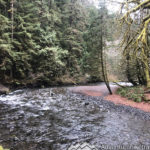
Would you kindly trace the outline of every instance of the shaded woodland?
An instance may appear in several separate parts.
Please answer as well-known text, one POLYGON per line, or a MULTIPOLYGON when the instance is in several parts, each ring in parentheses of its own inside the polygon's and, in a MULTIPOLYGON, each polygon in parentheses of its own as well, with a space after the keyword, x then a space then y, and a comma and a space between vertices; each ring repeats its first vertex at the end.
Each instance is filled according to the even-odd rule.
POLYGON ((107 80, 107 63, 110 64, 109 69, 119 70, 114 72, 117 74, 122 74, 126 77, 123 80, 129 81, 135 85, 146 85, 150 88, 150 80, 149 71, 150 57, 149 53, 150 49, 150 0, 126 0, 122 2, 116 1, 99 1, 99 6, 95 6, 92 0, 38 0, 34 1, 6 0, 0 0, 0 83, 16 86, 37 85, 47 85, 70 84, 93 82, 107 80), (119 53, 123 55, 118 55, 118 59, 123 63, 116 69, 113 65, 113 60, 107 61, 105 51, 108 42, 120 39, 121 36, 122 42, 118 43, 120 46, 119 53), (107 5, 109 3, 119 3, 121 7, 121 12, 113 13, 108 13, 111 11, 107 5), (120 32, 119 37, 115 35, 115 31, 120 32))
MULTIPOLYGON (((90 1, 78 0, 39 0, 33 1, 25 0, 27 1, 13 0, 0 0, 0 50, 0 83, 18 86, 27 85, 48 85, 61 84, 99 81, 103 80, 100 62, 100 37, 102 34, 102 30, 100 26, 103 26, 101 22, 101 12, 90 1)), ((107 16, 107 9, 105 9, 105 13, 107 16)), ((106 26, 103 30, 107 30, 106 26)))

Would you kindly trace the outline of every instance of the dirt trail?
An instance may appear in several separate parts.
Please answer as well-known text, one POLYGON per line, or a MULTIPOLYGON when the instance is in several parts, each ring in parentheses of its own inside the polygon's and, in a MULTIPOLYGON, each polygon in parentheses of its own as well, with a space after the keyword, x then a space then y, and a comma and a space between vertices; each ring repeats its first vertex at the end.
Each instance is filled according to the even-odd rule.
MULTIPOLYGON (((96 85, 92 86, 94 85, 86 86, 81 86, 71 87, 70 89, 74 92, 84 94, 91 96, 105 96, 109 95, 109 93, 105 84, 103 82, 102 84, 96 85)), ((115 92, 117 88, 117 86, 115 85, 111 85, 112 92, 115 93, 115 92)))
POLYGON ((94 86, 90 85, 92 86, 81 86, 69 88, 74 92, 79 93, 90 96, 103 96, 105 100, 110 101, 112 101, 114 104, 119 105, 123 105, 130 106, 136 108, 137 108, 146 112, 150 112, 150 104, 142 102, 141 103, 137 103, 133 101, 129 100, 126 98, 124 98, 120 96, 115 93, 117 88, 119 87, 115 85, 110 85, 113 92, 113 95, 109 95, 109 93, 105 85, 106 84, 101 84, 94 86))

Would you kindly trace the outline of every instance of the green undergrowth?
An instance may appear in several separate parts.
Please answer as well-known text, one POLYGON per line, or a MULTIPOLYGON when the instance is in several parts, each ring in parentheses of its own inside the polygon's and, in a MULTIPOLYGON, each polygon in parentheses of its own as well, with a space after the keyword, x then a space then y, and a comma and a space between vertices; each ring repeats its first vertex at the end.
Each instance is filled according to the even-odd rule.
POLYGON ((130 87, 120 88, 117 90, 117 94, 121 95, 121 96, 130 99, 128 100, 132 100, 136 102, 142 102, 144 99, 144 87, 136 86, 138 87, 130 87))

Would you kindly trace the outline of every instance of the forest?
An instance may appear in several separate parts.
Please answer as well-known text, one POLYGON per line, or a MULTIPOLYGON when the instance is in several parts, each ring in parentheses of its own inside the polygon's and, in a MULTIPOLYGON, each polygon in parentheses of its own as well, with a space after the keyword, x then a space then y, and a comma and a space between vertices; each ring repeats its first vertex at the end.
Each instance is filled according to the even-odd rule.
MULTIPOLYGON (((50 85, 72 83, 103 81, 102 73, 101 52, 107 41, 113 40, 114 36, 113 36, 116 24, 115 14, 109 14, 104 2, 100 2, 100 7, 98 10, 90 1, 78 0, 57 0, 27 1, 7 0, 9 1, 0 0, 0 16, 1 24, 0 30, 1 34, 0 39, 0 82, 5 84, 16 85, 50 85)), ((124 59, 126 66, 124 67, 126 71, 126 75, 129 81, 135 85, 140 84, 146 84, 150 87, 148 54, 149 50, 149 1, 141 2, 137 0, 137 1, 122 3, 122 10, 125 14, 118 14, 122 28, 121 36, 123 37, 122 46, 124 59)))
MULTIPOLYGON (((101 81, 102 77, 100 62, 101 61, 100 56, 101 46, 99 41, 102 34, 102 30, 106 31, 108 27, 102 28, 101 18, 102 14, 90 1, 78 0, 38 0, 34 1, 25 0, 27 1, 13 0, 0 0, 0 19, 1 23, 0 28, 0 83, 16 86, 37 85, 35 86, 44 85, 52 85, 72 83, 92 82, 101 81)), ((113 16, 108 15, 108 10, 104 8, 105 19, 113 16)))
POLYGON ((0 150, 4 150, 3 146, 13 150, 77 150, 72 146, 68 149, 70 145, 84 146, 88 143, 101 149, 101 144, 114 146, 122 144, 125 146, 136 146, 141 150, 141 145, 150 146, 150 134, 149 130, 150 126, 150 0, 0 0, 0 150))
MULTIPOLYGON (((106 7, 107 3, 104 1, 99 1, 99 7, 95 6, 93 1, 77 0, 38 0, 34 1, 2 0, 0 2, 0 22, 1 20, 0 31, 0 83, 15 86, 21 86, 34 85, 38 86, 43 85, 55 85, 59 84, 96 82, 97 81, 104 81, 102 66, 110 62, 104 62, 106 58, 105 54, 107 42, 118 40, 120 35, 122 41, 118 43, 120 49, 118 50, 121 55, 119 59, 124 62, 123 70, 118 69, 121 73, 126 77, 118 80, 127 80, 135 85, 140 84, 150 86, 149 67, 149 42, 150 44, 149 27, 150 18, 149 11, 149 0, 143 1, 138 0, 121 2, 117 1, 112 3, 120 3, 121 7, 121 12, 114 13, 109 13, 110 9, 106 7), (119 36, 115 35, 117 30, 119 36)), ((110 66, 112 71, 116 66, 110 66)))

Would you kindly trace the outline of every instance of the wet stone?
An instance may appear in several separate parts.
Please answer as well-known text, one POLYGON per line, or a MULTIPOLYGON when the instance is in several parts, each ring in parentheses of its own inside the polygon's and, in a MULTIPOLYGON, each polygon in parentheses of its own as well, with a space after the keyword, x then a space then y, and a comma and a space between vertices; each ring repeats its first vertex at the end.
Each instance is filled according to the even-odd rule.
POLYGON ((89 102, 87 102, 86 101, 85 106, 89 105, 89 102))
POLYGON ((150 140, 150 114, 128 107, 114 105, 113 103, 105 101, 101 96, 96 98, 73 93, 66 88, 43 88, 41 89, 28 89, 14 92, 8 95, 0 96, 0 144, 12 150, 67 150, 68 146, 81 142, 87 142, 93 144, 100 149, 102 144, 109 145, 120 145, 124 144, 129 145, 135 145, 137 149, 141 150, 139 144, 149 146, 150 140))
POLYGON ((4 94, 8 94, 10 92, 9 88, 4 86, 5 85, 0 84, 0 95, 4 94))

